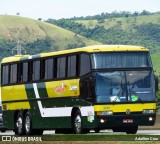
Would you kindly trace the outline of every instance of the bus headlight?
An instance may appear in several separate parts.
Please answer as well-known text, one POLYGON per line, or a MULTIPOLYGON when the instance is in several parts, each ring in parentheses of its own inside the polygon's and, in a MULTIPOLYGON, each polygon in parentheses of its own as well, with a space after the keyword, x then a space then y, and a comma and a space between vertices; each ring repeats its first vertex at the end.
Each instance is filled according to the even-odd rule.
POLYGON ((105 116, 106 115, 113 115, 113 112, 111 111, 105 111, 101 112, 97 112, 97 115, 105 116))
POLYGON ((149 121, 152 121, 154 119, 151 117, 149 117, 149 121))
POLYGON ((149 110, 145 109, 147 110, 143 110, 143 114, 151 114, 155 113, 155 110, 149 110))

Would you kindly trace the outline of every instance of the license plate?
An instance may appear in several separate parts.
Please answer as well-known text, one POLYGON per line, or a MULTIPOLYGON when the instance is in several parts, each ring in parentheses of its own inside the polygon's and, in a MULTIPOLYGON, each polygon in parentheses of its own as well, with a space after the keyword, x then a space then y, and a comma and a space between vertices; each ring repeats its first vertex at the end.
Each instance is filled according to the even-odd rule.
POLYGON ((123 123, 133 123, 133 119, 123 119, 123 123))

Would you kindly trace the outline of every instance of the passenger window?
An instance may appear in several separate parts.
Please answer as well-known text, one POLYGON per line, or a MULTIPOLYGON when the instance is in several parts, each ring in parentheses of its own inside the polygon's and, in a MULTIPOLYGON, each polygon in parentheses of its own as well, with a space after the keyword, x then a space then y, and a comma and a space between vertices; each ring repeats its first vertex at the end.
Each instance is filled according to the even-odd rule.
POLYGON ((85 74, 90 72, 91 70, 90 60, 89 55, 85 54, 81 54, 80 63, 80 74, 81 76, 85 74))
POLYGON ((40 80, 40 61, 33 61, 33 73, 32 77, 33 75, 32 80, 34 81, 36 81, 40 80))
POLYGON ((48 79, 46 80, 51 79, 53 78, 53 59, 48 59, 46 60, 45 61, 45 79, 48 79))
POLYGON ((77 74, 77 56, 69 56, 68 59, 68 69, 67 76, 70 77, 75 77, 77 74))
POLYGON ((5 65, 7 66, 3 66, 2 71, 2 83, 3 85, 8 84, 9 80, 9 65, 5 65))
POLYGON ((17 64, 11 64, 10 67, 10 83, 17 83, 17 64))
POLYGON ((28 82, 28 62, 26 62, 21 65, 23 65, 22 68, 23 66, 22 71, 22 81, 24 82, 28 82))
POLYGON ((57 78, 65 78, 66 70, 66 57, 60 57, 62 58, 57 58, 57 78))

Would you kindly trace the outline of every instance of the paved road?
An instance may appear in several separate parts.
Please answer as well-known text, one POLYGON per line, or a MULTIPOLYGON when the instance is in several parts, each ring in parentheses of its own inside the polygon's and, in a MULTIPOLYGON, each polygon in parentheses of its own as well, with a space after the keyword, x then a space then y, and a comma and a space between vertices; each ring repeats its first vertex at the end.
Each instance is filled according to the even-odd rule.
MULTIPOLYGON (((152 135, 160 135, 160 130, 138 130, 137 134, 152 135)), ((99 134, 106 134, 104 133, 108 134, 122 134, 119 132, 115 132, 113 133, 112 130, 103 130, 102 132, 101 130, 99 134)), ((12 131, 6 131, 5 133, 1 133, 0 131, 0 135, 14 135, 14 132, 12 131)), ((50 135, 55 134, 55 131, 44 131, 43 135, 50 135)), ((95 131, 91 131, 90 134, 98 134, 93 132, 95 131)))

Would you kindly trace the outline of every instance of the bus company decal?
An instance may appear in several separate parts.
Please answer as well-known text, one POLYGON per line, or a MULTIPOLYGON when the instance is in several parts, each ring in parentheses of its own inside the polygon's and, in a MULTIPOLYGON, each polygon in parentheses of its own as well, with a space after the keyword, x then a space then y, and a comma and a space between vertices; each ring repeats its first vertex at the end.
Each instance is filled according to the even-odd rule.
POLYGON ((67 86, 66 84, 62 83, 61 84, 61 85, 55 87, 54 90, 56 93, 63 93, 65 90, 67 86))
MULTIPOLYGON (((66 107, 50 108, 44 108, 42 105, 41 101, 39 100, 37 101, 41 116, 42 117, 70 117, 71 115, 71 114, 73 107, 66 107)), ((90 112, 91 113, 92 113, 94 117, 94 107, 92 106, 86 106, 82 107, 84 106, 80 107, 80 109, 82 116, 87 116, 88 118, 90 112)), ((39 99, 40 98, 38 90, 37 85, 36 83, 33 83, 34 92, 37 99, 39 99)))

